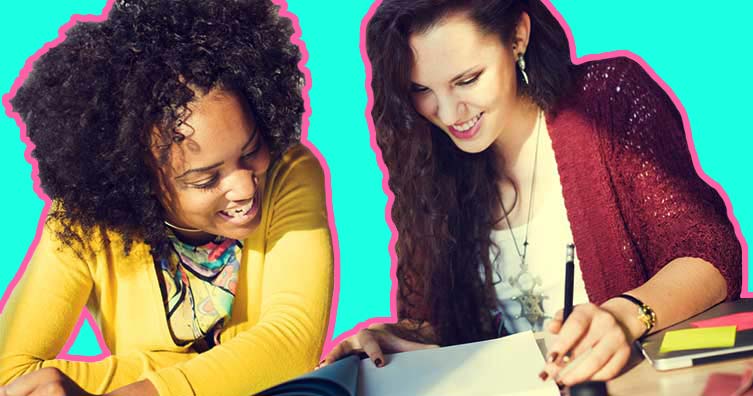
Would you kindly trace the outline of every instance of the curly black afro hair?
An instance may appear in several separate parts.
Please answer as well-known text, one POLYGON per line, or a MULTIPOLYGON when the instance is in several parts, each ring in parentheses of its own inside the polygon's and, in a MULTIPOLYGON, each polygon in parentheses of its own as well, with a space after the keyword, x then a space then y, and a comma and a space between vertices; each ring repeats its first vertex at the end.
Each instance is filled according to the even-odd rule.
POLYGON ((127 255, 134 240, 141 239, 150 244, 153 254, 162 256, 167 246, 163 209, 158 198, 155 167, 169 160, 170 144, 155 145, 155 129, 159 131, 158 142, 173 142, 176 127, 188 114, 187 106, 195 97, 195 91, 204 92, 217 87, 230 90, 247 100, 274 158, 300 138, 301 115, 304 109, 301 91, 303 76, 297 65, 301 57, 299 49, 289 40, 294 31, 290 21, 278 15, 278 7, 266 0, 117 0, 113 6, 106 21, 99 23, 78 23, 67 32, 67 38, 36 61, 28 78, 11 101, 13 108, 26 124, 28 136, 36 146, 31 155, 37 160, 41 187, 54 202, 47 220, 58 220, 63 226, 57 237, 69 245, 93 238, 107 228, 123 236, 127 255), (152 144, 158 147, 156 158, 151 149, 152 144))

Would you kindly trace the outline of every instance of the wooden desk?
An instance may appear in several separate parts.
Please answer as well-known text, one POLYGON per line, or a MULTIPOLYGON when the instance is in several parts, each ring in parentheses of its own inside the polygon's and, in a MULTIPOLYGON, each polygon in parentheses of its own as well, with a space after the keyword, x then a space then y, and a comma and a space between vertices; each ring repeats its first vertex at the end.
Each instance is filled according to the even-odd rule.
MULTIPOLYGON (((659 371, 653 368, 637 349, 635 349, 624 371, 621 375, 607 383, 609 396, 673 396, 677 395, 688 396, 700 396, 705 387, 707 379, 711 373, 718 372, 737 374, 742 374, 749 362, 753 363, 753 358, 744 358, 724 361, 718 363, 706 364, 688 368, 665 371, 659 371)), ((546 347, 543 333, 536 333, 535 337, 542 352, 542 356, 546 356, 546 347)))
POLYGON ((746 368, 746 362, 753 362, 752 358, 745 358, 668 371, 658 371, 653 368, 650 363, 636 352, 634 352, 626 371, 618 377, 608 382, 609 396, 627 396, 644 395, 648 396, 659 395, 677 395, 700 396, 705 386, 707 378, 711 373, 718 372, 741 374, 746 368))

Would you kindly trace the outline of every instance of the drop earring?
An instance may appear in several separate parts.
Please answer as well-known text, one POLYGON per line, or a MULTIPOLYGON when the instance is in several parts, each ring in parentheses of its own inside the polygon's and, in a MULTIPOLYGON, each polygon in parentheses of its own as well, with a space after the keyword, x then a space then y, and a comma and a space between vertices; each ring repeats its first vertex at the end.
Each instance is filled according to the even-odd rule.
POLYGON ((529 80, 527 74, 525 70, 526 68, 526 64, 525 62, 523 53, 522 52, 518 54, 517 59, 517 65, 522 75, 526 85, 529 85, 529 80))

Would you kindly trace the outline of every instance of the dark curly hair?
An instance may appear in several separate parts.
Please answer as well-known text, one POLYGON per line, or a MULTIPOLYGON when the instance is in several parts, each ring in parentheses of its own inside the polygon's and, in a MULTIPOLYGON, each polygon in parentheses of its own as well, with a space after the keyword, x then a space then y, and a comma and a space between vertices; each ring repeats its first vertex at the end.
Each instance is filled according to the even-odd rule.
POLYGON ((372 66, 373 116, 377 141, 389 172, 389 186, 394 194, 392 218, 399 234, 396 244, 399 318, 427 321, 431 324, 440 344, 454 344, 481 340, 496 336, 490 313, 496 302, 493 281, 495 277, 489 250, 496 247, 490 238, 492 228, 500 219, 495 217, 501 201, 495 182, 500 180, 497 155, 491 148, 477 154, 469 154, 459 150, 446 134, 417 113, 411 101, 411 70, 414 60, 408 37, 423 32, 453 13, 465 12, 483 32, 498 35, 504 44, 511 42, 516 24, 524 11, 531 17, 530 40, 526 51, 527 69, 531 84, 518 83, 519 94, 528 96, 543 109, 552 110, 558 99, 570 86, 571 63, 568 42, 561 26, 539 0, 384 0, 368 23, 366 40, 368 56, 372 66))
POLYGON ((294 31, 290 20, 280 17, 278 8, 268 0, 117 0, 106 20, 100 23, 78 23, 66 33, 67 38, 36 61, 28 78, 11 101, 13 108, 26 124, 28 136, 35 146, 31 155, 37 160, 41 187, 53 201, 48 218, 63 224, 58 236, 67 245, 84 242, 110 229, 122 235, 127 255, 134 240, 143 240, 149 244, 155 257, 165 255, 168 244, 163 220, 165 211, 160 203, 156 167, 169 161, 170 144, 180 144, 175 129, 189 114, 187 106, 199 95, 217 87, 228 90, 247 101, 274 158, 300 138, 301 115, 304 109, 302 96, 303 76, 297 65, 301 57, 299 49, 289 41, 294 31))

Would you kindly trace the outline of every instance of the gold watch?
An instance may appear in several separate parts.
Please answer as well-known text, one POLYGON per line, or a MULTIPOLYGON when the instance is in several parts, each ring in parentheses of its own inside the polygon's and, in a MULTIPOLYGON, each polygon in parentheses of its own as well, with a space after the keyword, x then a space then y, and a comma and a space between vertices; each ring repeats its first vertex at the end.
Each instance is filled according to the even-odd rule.
POLYGON ((640 300, 630 295, 626 294, 622 294, 615 297, 617 298, 622 298, 627 300, 635 304, 638 308, 638 319, 645 325, 646 329, 639 339, 645 337, 656 324, 656 315, 653 309, 649 306, 644 303, 640 300))

